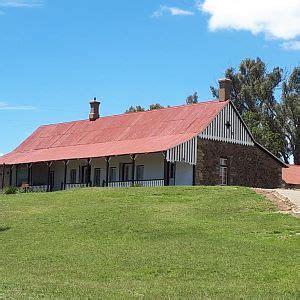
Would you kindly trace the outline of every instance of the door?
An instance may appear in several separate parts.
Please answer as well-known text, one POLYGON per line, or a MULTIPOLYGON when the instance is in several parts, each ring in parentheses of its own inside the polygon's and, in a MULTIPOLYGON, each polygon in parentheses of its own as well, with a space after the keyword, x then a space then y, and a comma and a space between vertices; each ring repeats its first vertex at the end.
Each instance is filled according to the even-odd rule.
POLYGON ((88 170, 87 166, 82 166, 81 169, 81 174, 80 179, 81 177, 80 183, 82 184, 86 184, 88 181, 88 170))
POLYGON ((123 181, 131 181, 132 179, 132 170, 133 164, 129 163, 127 165, 127 163, 123 165, 123 181))
POLYGON ((50 185, 50 191, 53 191, 55 182, 55 176, 54 171, 51 171, 50 174, 50 183, 49 181, 50 185))
POLYGON ((101 169, 99 168, 95 168, 94 171, 94 182, 93 182, 95 187, 100 187, 101 185, 101 169))

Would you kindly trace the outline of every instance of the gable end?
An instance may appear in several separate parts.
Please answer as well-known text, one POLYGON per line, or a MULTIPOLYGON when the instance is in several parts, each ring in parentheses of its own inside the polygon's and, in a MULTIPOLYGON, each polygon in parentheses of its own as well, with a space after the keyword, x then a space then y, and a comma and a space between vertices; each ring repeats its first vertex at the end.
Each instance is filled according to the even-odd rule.
POLYGON ((243 145, 254 146, 255 142, 250 132, 235 108, 233 104, 230 101, 220 112, 203 132, 199 134, 200 138, 231 143, 239 144, 243 145))

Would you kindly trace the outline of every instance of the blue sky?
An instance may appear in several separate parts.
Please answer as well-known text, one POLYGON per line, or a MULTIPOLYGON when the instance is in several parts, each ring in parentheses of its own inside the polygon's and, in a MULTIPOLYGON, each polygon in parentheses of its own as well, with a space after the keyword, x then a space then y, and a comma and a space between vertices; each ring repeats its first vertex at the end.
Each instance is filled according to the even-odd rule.
POLYGON ((237 66, 242 59, 261 57, 269 67, 280 66, 288 71, 300 62, 300 0, 292 0, 287 4, 282 0, 273 1, 265 0, 266 5, 261 5, 261 1, 228 0, 226 6, 223 0, 205 0, 196 2, 192 0, 113 0, 109 1, 89 0, 0 0, 0 153, 8 153, 40 125, 87 118, 89 110, 89 100, 96 95, 101 101, 101 115, 121 114, 131 105, 147 105, 156 102, 166 105, 184 104, 186 97, 196 91, 202 100, 211 99, 209 85, 215 85, 227 67, 237 66))

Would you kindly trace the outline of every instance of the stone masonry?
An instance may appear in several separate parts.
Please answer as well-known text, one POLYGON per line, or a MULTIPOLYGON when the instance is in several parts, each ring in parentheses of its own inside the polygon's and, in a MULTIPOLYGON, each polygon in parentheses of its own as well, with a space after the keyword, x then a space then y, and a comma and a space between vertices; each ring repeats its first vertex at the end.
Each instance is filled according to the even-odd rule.
POLYGON ((236 144, 200 139, 198 141, 198 160, 196 170, 196 185, 220 185, 220 158, 228 158, 228 179, 229 185, 274 188, 282 186, 282 165, 274 158, 269 154, 261 149, 257 146, 247 146, 236 144))

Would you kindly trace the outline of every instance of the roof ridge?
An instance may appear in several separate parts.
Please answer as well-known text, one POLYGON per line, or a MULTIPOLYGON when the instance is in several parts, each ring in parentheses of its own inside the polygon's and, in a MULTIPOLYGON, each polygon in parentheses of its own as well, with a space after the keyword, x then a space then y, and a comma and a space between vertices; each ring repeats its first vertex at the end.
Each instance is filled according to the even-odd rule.
POLYGON ((87 120, 80 120, 41 126, 13 151, 6 157, 0 159, 0 163, 14 164, 29 163, 44 161, 56 161, 66 159, 73 159, 94 157, 113 156, 131 153, 152 153, 165 151, 181 143, 203 131, 218 112, 228 105, 228 101, 221 102, 215 101, 203 101, 189 105, 186 104, 155 110, 130 114, 125 113, 117 115, 103 117, 93 122, 87 120))
MULTIPOLYGON (((164 108, 150 110, 133 112, 127 113, 125 112, 120 114, 116 114, 105 116, 103 116, 95 121, 106 118, 120 117, 118 116, 129 115, 138 114, 154 112, 164 110, 178 108, 183 107, 187 107, 196 106, 207 103, 221 103, 216 100, 217 99, 213 99, 211 100, 207 100, 196 103, 190 104, 184 104, 166 107, 162 107, 164 108)), ((44 127, 50 126, 67 124, 79 122, 91 122, 87 119, 83 119, 79 120, 76 120, 63 122, 46 124, 40 125, 39 128, 44 127)))
MULTIPOLYGON (((163 107, 158 109, 149 110, 143 111, 130 112, 130 114, 144 113, 157 111, 161 110, 165 110, 170 109, 183 107, 188 106, 188 107, 202 104, 206 103, 211 102, 217 103, 219 101, 211 99, 213 100, 207 100, 195 103, 189 104, 183 104, 172 106, 163 107)), ((124 115, 129 113, 127 113, 126 112, 121 114, 112 115, 109 117, 124 115)))

